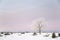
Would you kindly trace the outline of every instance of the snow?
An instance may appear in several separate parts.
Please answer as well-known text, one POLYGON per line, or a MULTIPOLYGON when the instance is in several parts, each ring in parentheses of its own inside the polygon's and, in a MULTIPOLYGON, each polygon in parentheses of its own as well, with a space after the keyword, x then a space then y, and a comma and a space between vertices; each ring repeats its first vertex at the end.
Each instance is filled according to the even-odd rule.
MULTIPOLYGON (((5 36, 5 35, 2 37, 0 37, 0 40, 60 40, 60 38, 59 37, 55 38, 52 38, 51 35, 51 33, 47 33, 49 34, 45 33, 39 34, 37 32, 38 35, 33 36, 33 33, 27 33, 23 34, 17 33, 16 33, 9 35, 5 36), (49 35, 51 36, 46 37, 45 35, 49 35)), ((57 36, 58 36, 58 35, 57 34, 57 36)))

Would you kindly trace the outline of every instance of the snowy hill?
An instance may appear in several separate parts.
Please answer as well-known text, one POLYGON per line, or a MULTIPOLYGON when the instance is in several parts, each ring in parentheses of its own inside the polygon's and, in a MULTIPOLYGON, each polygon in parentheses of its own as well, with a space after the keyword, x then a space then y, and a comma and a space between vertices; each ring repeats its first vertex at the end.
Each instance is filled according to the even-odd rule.
MULTIPOLYGON (((60 40, 60 38, 59 37, 53 38, 51 37, 51 33, 46 33, 38 34, 37 32, 37 35, 33 36, 33 33, 27 33, 23 34, 19 33, 15 33, 10 35, 5 35, 2 37, 0 37, 0 40, 60 40)), ((56 32, 56 36, 59 36, 57 34, 56 32)))

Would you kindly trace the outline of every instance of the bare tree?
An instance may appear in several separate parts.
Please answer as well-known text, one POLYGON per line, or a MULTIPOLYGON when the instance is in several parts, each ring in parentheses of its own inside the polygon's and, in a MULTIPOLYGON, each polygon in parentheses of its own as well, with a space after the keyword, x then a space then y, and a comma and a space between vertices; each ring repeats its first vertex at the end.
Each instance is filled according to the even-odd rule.
POLYGON ((35 30, 37 29, 39 33, 40 34, 41 34, 42 28, 44 25, 44 21, 46 20, 42 19, 40 19, 36 21, 34 25, 36 27, 35 30))
POLYGON ((40 34, 41 34, 42 28, 43 26, 42 21, 38 21, 37 23, 37 27, 40 34))
POLYGON ((39 25, 38 23, 39 32, 41 35, 41 31, 43 26, 41 23, 41 21, 39 25))

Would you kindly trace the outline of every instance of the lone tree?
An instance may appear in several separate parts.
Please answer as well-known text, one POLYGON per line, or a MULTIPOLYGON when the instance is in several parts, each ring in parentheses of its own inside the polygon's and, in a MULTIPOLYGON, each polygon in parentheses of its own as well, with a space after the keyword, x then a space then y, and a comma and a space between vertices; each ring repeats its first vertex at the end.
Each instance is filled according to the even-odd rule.
POLYGON ((35 21, 34 27, 36 27, 35 30, 37 29, 40 35, 41 33, 43 25, 44 27, 45 21, 44 19, 39 19, 35 21))
POLYGON ((42 21, 41 21, 37 23, 38 26, 37 27, 40 34, 41 34, 42 29, 43 25, 42 26, 42 21))

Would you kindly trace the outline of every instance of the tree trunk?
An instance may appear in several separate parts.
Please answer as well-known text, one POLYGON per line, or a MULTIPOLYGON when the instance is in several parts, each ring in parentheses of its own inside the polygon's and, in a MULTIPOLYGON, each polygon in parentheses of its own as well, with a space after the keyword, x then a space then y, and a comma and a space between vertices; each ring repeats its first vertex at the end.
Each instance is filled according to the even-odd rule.
POLYGON ((39 34, 41 34, 41 27, 39 27, 39 34))

